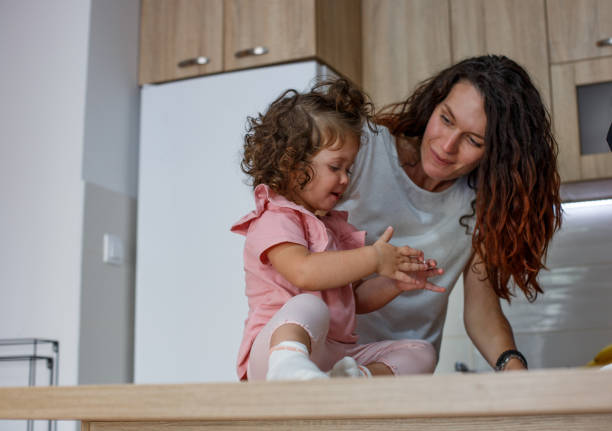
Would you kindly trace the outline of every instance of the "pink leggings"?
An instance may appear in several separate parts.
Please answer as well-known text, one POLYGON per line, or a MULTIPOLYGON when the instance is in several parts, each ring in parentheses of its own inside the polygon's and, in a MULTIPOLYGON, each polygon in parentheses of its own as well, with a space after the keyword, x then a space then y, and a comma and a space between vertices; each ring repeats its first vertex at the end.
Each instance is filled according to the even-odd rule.
POLYGON ((323 371, 329 371, 337 361, 346 356, 352 356, 359 365, 367 365, 378 362, 387 365, 395 375, 430 373, 434 372, 436 361, 436 351, 430 343, 422 340, 411 340, 383 341, 361 345, 342 343, 328 338, 329 318, 329 311, 327 306, 319 297, 308 294, 301 294, 290 299, 272 318, 262 329, 255 339, 250 352, 247 374, 249 380, 264 380, 267 372, 269 352, 269 343, 272 335, 277 328, 284 324, 290 323, 299 325, 309 334, 311 341, 311 360, 323 371))

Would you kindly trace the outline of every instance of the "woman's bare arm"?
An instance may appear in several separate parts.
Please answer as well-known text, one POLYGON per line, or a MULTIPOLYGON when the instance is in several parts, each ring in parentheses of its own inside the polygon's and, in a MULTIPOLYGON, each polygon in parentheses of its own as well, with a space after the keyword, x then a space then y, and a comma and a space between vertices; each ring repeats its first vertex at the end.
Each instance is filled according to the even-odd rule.
MULTIPOLYGON (((504 351, 516 348, 512 329, 501 308, 499 300, 489 281, 485 279, 484 265, 475 253, 464 271, 464 322, 466 330, 472 341, 489 364, 494 367, 498 358, 504 351)), ((506 365, 505 370, 520 369, 525 369, 520 360, 513 358, 506 365)))

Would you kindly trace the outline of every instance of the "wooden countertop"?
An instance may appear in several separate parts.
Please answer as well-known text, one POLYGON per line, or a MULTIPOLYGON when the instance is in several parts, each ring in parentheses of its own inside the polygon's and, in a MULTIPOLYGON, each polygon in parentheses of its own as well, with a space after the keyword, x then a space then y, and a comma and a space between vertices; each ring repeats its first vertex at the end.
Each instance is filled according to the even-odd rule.
POLYGON ((603 414, 612 421, 612 372, 587 369, 556 369, 557 370, 522 371, 502 373, 460 374, 426 376, 382 377, 371 379, 333 379, 324 381, 225 383, 150 385, 121 385, 0 388, 0 419, 47 419, 97 421, 224 421, 341 419, 346 418, 363 419, 429 418, 552 415, 584 415, 603 414))

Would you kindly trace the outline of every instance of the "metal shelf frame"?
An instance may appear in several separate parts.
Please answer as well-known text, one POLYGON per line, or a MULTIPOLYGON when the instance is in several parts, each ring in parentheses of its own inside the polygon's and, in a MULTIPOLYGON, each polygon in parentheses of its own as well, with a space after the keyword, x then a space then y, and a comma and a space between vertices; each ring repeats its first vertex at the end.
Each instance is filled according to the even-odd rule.
MULTIPOLYGON (((4 346, 16 347, 21 346, 25 348, 31 347, 31 351, 24 353, 4 355, 0 354, 0 363, 5 362, 28 362, 28 386, 36 386, 36 364, 40 361, 46 362, 47 369, 49 369, 49 377, 48 386, 57 386, 59 374, 59 341, 55 340, 34 338, 16 338, 14 339, 0 339, 0 352, 4 346), (40 351, 44 347, 51 346, 51 354, 41 354, 40 351)), ((48 431, 57 431, 57 421, 48 420, 48 431)), ((27 431, 34 431, 34 420, 27 420, 27 431)))

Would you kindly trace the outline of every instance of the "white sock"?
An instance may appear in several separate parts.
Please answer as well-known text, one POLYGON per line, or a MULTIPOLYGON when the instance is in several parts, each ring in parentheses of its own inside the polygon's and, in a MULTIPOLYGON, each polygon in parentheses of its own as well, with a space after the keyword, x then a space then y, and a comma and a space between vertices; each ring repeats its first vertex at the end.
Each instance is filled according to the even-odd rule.
POLYGON ((352 357, 346 356, 337 362, 333 367, 327 374, 331 377, 372 377, 370 370, 363 366, 358 365, 352 357))
POLYGON ((323 372, 310 360, 307 348, 304 344, 293 341, 283 341, 270 349, 270 354, 268 362, 268 371, 266 376, 266 380, 306 380, 324 378, 330 378, 327 374, 323 372))

